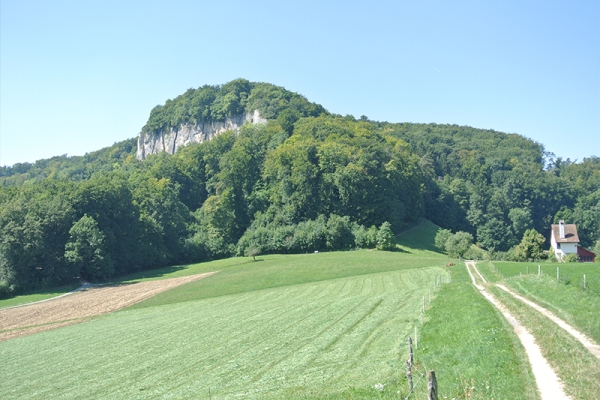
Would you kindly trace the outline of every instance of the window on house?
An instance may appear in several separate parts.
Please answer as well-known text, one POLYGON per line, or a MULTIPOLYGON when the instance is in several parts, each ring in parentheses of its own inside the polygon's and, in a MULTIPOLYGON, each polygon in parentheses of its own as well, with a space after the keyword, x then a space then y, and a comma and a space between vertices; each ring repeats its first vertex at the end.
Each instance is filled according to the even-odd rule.
POLYGON ((559 243, 557 243, 557 249, 561 249, 561 244, 559 243))

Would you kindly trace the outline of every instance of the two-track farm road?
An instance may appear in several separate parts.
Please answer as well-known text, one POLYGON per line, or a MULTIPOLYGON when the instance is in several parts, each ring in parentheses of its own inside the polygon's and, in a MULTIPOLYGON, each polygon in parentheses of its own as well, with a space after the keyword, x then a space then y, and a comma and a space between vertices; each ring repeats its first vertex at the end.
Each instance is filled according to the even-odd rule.
POLYGON ((12 308, 0 310, 0 341, 6 340, 81 322, 102 314, 113 312, 144 300, 169 289, 210 276, 216 272, 201 274, 168 279, 90 288, 75 293, 50 300, 12 308))
POLYGON ((473 261, 466 261, 466 266, 473 284, 486 299, 492 303, 503 315, 513 328, 515 333, 524 347, 532 369, 536 382, 536 384, 542 400, 559 399, 567 399, 571 398, 565 394, 562 383, 543 355, 540 348, 537 344, 534 337, 508 310, 508 309, 486 290, 484 286, 480 285, 474 274, 478 275, 480 283, 486 283, 485 278, 481 275, 473 261))

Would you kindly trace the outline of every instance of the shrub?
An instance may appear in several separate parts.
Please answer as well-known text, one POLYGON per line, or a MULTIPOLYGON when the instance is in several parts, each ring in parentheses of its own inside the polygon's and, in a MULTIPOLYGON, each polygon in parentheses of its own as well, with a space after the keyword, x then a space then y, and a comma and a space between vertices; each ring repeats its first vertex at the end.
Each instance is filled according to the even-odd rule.
POLYGON ((476 246, 471 246, 471 247, 464 255, 465 259, 474 260, 480 260, 486 258, 486 252, 484 251, 480 248, 476 246))
POLYGON ((563 262, 569 263, 572 262, 577 262, 579 261, 579 257, 577 254, 571 253, 566 255, 565 255, 563 259, 563 262))

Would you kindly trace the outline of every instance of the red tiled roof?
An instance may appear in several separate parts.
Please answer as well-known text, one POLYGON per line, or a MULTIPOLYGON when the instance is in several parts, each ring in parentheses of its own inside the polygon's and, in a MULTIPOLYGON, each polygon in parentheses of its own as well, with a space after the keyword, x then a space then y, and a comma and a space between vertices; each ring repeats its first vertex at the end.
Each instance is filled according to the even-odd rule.
POLYGON ((560 234, 559 225, 557 224, 551 226, 554 237, 557 243, 579 243, 579 240, 577 232, 576 225, 574 224, 564 224, 564 228, 565 238, 560 238, 560 234))

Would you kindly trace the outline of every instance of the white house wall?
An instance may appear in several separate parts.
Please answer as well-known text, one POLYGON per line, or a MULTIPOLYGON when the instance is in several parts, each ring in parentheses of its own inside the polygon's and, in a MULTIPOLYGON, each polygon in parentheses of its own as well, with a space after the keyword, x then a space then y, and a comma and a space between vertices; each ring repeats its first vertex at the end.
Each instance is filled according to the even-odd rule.
POLYGON ((577 247, 578 243, 560 243, 560 248, 558 248, 558 242, 557 244, 553 231, 551 234, 551 245, 553 248, 557 259, 560 260, 565 257, 566 254, 573 254, 571 253, 577 254, 577 247))

